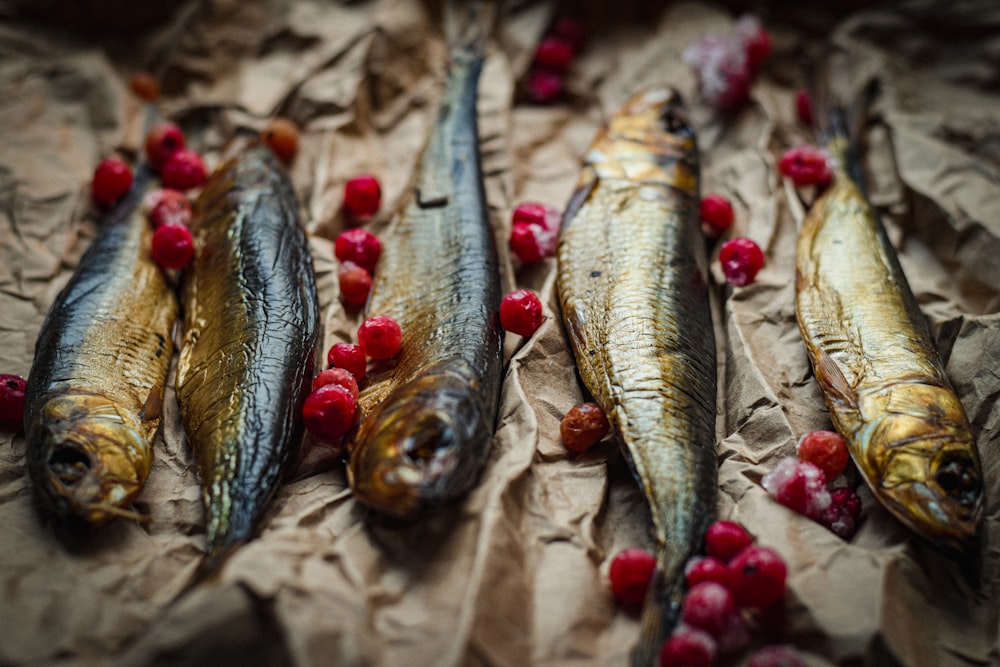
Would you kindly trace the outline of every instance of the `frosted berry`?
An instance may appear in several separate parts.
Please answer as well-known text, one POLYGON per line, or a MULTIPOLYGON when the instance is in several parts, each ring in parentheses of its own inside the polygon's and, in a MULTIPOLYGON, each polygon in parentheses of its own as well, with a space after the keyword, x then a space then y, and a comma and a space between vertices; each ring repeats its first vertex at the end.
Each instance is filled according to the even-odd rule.
POLYGON ((153 169, 159 173, 172 155, 177 151, 185 148, 185 139, 180 127, 171 122, 163 122, 153 127, 146 137, 145 142, 145 151, 147 160, 153 169))
POLYGON ((400 325, 391 317, 383 315, 378 315, 366 319, 358 329, 358 338, 360 346, 367 356, 378 360, 389 359, 400 352, 402 341, 402 333, 400 325))
POLYGON ((192 235, 186 226, 180 225, 162 225, 154 231, 151 244, 151 253, 154 260, 160 266, 165 269, 180 269, 187 265, 194 253, 194 247, 192 235))
POLYGON ((100 207, 107 208, 115 204, 128 193, 133 181, 133 174, 130 166, 120 158, 110 157, 101 161, 95 170, 91 185, 91 191, 94 202, 100 207))
POLYGON ((538 329, 543 320, 542 304, 534 292, 522 289, 513 291, 504 296, 501 302, 499 311, 501 324, 505 330, 525 337, 530 336, 538 329))
POLYGON ((327 355, 327 362, 330 367, 342 368, 350 372, 359 381, 365 376, 367 363, 364 352, 359 345, 348 343, 335 343, 330 348, 327 355))
POLYGON ((382 246, 378 238, 373 234, 361 228, 351 228, 339 234, 335 241, 334 252, 336 258, 342 262, 350 261, 364 268, 373 274, 382 250, 382 246))
POLYGON ((700 204, 700 218, 705 228, 713 235, 720 235, 730 228, 734 221, 734 212, 730 201, 724 196, 712 193, 702 197, 700 204))
POLYGON ((843 539, 850 540, 856 532, 860 521, 862 507, 860 498, 852 488, 843 487, 834 490, 830 493, 831 503, 818 519, 819 523, 833 532, 843 539))
POLYGON ((699 629, 687 627, 682 625, 666 640, 661 648, 659 659, 659 667, 711 667, 714 663, 718 651, 716 641, 707 633, 699 629))
POLYGON ((847 444, 843 437, 835 431, 817 430, 806 434, 797 442, 796 451, 799 459, 814 464, 823 471, 826 480, 831 481, 843 474, 849 458, 847 444))
POLYGON ((537 262, 547 257, 554 256, 556 249, 556 233, 548 231, 536 224, 516 224, 512 229, 510 240, 510 248, 519 261, 526 264, 537 262))
POLYGON ((823 188, 830 183, 833 177, 829 156, 823 150, 808 146, 800 146, 785 151, 779 161, 779 172, 784 176, 792 180, 796 186, 815 185, 823 188))
POLYGON ((159 189, 150 192, 143 200, 152 204, 148 214, 150 222, 155 229, 163 225, 176 225, 189 226, 192 216, 192 208, 189 201, 185 195, 177 190, 167 189, 159 189))
POLYGON ((533 60, 536 66, 547 68, 556 72, 564 72, 569 69, 574 55, 574 47, 569 41, 557 36, 550 36, 543 39, 538 46, 533 60))
POLYGON ((287 164, 291 162, 297 152, 299 144, 299 130, 293 122, 285 118, 278 117, 270 120, 262 131, 260 136, 262 141, 269 147, 278 159, 287 164))
POLYGON ((770 36, 764 29, 756 17, 749 15, 744 15, 737 23, 735 30, 737 38, 742 42, 748 65, 751 72, 756 73, 769 55, 772 47, 770 36))
POLYGON ((556 102, 562 94, 564 86, 564 78, 561 74, 542 68, 532 68, 525 83, 526 95, 531 102, 538 104, 550 104, 556 102))
POLYGON ((321 442, 335 442, 346 434, 352 427, 356 411, 356 400, 348 388, 337 384, 327 384, 315 390, 307 397, 302 410, 303 419, 306 428, 315 439, 321 442))
POLYGON ((512 214, 512 225, 529 224, 537 225, 547 231, 557 232, 562 222, 562 213, 556 208, 536 202, 523 202, 516 207, 512 214))
POLYGON ((811 98, 806 90, 799 90, 795 99, 795 106, 797 121, 806 126, 812 126, 814 122, 814 118, 811 98))
POLYGON ((762 478, 762 485, 781 504, 812 519, 818 519, 831 503, 831 498, 826 486, 826 479, 821 469, 806 461, 800 461, 792 457, 786 457, 779 461, 775 468, 762 478))
POLYGON ((733 594, 736 604, 741 608, 764 608, 773 604, 784 597, 787 567, 780 555, 771 548, 759 546, 750 546, 737 555, 729 564, 733 594))
POLYGON ((760 648, 751 655, 747 663, 746 667, 807 667, 807 664, 802 656, 794 647, 787 645, 772 645, 760 648))
POLYGON ((723 631, 727 629, 731 623, 731 617, 738 613, 733 595, 728 588, 717 582, 711 581, 706 581, 696 584, 685 593, 682 609, 682 619, 685 624, 705 631, 717 640, 722 636, 723 631))
POLYGON ((568 450, 576 452, 584 452, 601 440, 610 431, 610 424, 603 410, 597 403, 585 402, 576 405, 567 412, 560 424, 560 434, 564 445, 568 450))
POLYGON ((700 95, 710 105, 721 110, 734 110, 742 106, 748 101, 752 79, 752 74, 744 44, 738 39, 707 34, 700 37, 683 52, 683 61, 692 68, 695 74, 700 95))
POLYGON ((764 254, 758 245, 752 240, 738 236, 726 242, 720 250, 719 258, 723 272, 728 282, 735 286, 744 286, 753 282, 757 274, 764 265, 764 254))
POLYGON ((381 204, 381 187, 379 182, 373 175, 361 175, 349 179, 345 185, 343 207, 346 214, 355 220, 362 221, 370 218, 378 212, 381 204))
POLYGON ((23 419, 26 385, 25 379, 17 375, 9 374, 0 374, 0 427, 20 425, 23 419))
POLYGON ((730 521, 716 521, 707 528, 705 539, 705 550, 707 555, 718 559, 723 562, 727 562, 741 551, 752 543, 753 539, 740 524, 730 521))
POLYGON ((372 286, 372 277, 368 270, 350 261, 345 261, 338 268, 338 282, 341 299, 346 305, 357 307, 362 306, 367 302, 372 286))
POLYGON ((312 389, 315 390, 330 384, 337 384, 347 389, 356 400, 358 396, 359 390, 356 378, 351 372, 343 368, 329 368, 320 372, 314 379, 312 385, 312 389))
POLYGON ((621 551, 611 561, 609 572, 609 577, 612 591, 620 606, 630 610, 638 609, 644 601, 650 583, 655 572, 656 562, 655 557, 648 551, 638 548, 630 548, 621 551))
POLYGON ((154 76, 148 72, 144 71, 138 71, 132 74, 130 81, 130 86, 133 92, 139 97, 147 101, 153 101, 159 97, 160 93, 160 87, 158 82, 154 76))
POLYGON ((181 149, 174 152, 162 167, 161 176, 164 187, 176 189, 182 191, 201 186, 206 180, 207 176, 205 166, 200 155, 191 149, 181 149))
POLYGON ((717 583, 729 588, 729 571, 725 562, 713 557, 694 557, 685 565, 685 581, 689 589, 700 583, 709 581, 717 583))

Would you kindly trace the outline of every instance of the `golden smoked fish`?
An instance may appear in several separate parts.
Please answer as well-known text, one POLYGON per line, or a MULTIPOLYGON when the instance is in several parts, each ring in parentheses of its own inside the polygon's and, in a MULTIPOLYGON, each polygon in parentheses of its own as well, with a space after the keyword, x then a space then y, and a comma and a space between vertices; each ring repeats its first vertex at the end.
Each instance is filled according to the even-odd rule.
POLYGON ((960 551, 976 537, 983 510, 982 469, 964 410, 953 389, 893 249, 873 209, 848 171, 848 143, 842 136, 829 143, 838 167, 832 184, 811 208, 798 237, 796 273, 796 311, 799 328, 835 427, 847 440, 851 455, 878 501, 913 531, 934 543, 960 551))
POLYGON ((153 185, 148 170, 140 168, 128 196, 107 216, 95 240, 81 259, 77 269, 52 306, 39 333, 26 392, 27 463, 29 472, 41 505, 59 518, 96 527, 117 516, 141 517, 127 508, 140 493, 152 465, 154 436, 159 428, 165 387, 173 349, 171 332, 179 308, 174 292, 150 254, 152 228, 141 208, 142 196, 153 185))
POLYGON ((476 483, 488 453, 497 415, 502 368, 502 332, 498 318, 501 288, 497 251, 487 211, 480 161, 476 111, 477 89, 483 59, 477 45, 453 50, 445 95, 430 138, 420 158, 412 197, 385 238, 367 314, 392 316, 401 325, 404 347, 389 366, 371 371, 358 401, 364 420, 351 446, 348 476, 357 499, 382 513, 405 519, 464 494, 476 483))
POLYGON ((632 470, 648 500, 658 544, 657 568, 643 612, 641 636, 632 660, 637 665, 655 664, 661 644, 678 618, 684 587, 684 565, 699 551, 704 532, 716 511, 717 467, 715 445, 716 358, 707 282, 707 264, 699 220, 699 169, 696 141, 676 90, 654 89, 637 94, 607 122, 594 140, 576 190, 567 208, 558 253, 557 284, 563 319, 583 383, 606 412, 632 470))
POLYGON ((177 395, 184 428, 197 463, 207 518, 207 570, 234 547, 249 540, 279 481, 281 468, 302 436, 301 408, 314 370, 314 358, 320 330, 314 273, 306 235, 300 224, 296 197, 288 178, 267 146, 256 144, 241 148, 239 142, 210 178, 196 204, 192 228, 196 255, 185 273, 183 283, 184 332, 178 367, 177 395))

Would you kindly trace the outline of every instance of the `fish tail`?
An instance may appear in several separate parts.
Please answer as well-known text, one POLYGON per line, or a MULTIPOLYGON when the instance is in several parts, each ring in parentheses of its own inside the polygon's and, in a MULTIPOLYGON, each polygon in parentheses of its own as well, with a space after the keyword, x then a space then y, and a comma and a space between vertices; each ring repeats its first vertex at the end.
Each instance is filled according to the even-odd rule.
POLYGON ((657 565, 644 606, 641 612, 639 638, 632 656, 632 667, 646 667, 659 664, 659 655, 661 647, 679 618, 685 587, 682 563, 665 562, 661 561, 657 565))
POLYGON ((445 34, 452 60, 458 57, 480 57, 484 55, 487 42, 495 30, 501 11, 502 0, 446 0, 444 10, 444 18, 445 34))

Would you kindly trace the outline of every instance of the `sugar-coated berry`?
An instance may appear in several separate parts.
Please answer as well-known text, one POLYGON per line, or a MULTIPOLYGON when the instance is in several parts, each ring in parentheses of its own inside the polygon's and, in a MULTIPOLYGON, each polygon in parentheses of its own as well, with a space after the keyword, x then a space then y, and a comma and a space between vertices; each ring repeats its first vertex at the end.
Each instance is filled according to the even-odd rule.
POLYGON ((99 206, 105 208, 112 206, 128 193, 133 181, 133 173, 131 167, 124 161, 116 157, 110 157, 101 161, 95 170, 91 185, 91 191, 94 202, 99 206))
POLYGON ((159 173, 172 155, 177 151, 185 148, 185 140, 182 130, 173 122, 163 122, 154 126, 145 138, 145 151, 147 160, 152 168, 159 173))
POLYGON ((746 55, 748 67, 752 73, 756 73, 769 55, 772 47, 770 36, 764 29, 757 18, 751 15, 744 15, 737 23, 735 30, 737 37, 742 43, 746 55))
POLYGON ((356 410, 356 400, 348 388, 337 384, 329 384, 320 387, 308 395, 302 409, 303 420, 306 428, 315 439, 321 442, 335 442, 346 434, 353 426, 356 410))
POLYGON ((720 250, 719 259, 724 274, 728 282, 735 286, 745 286, 752 282, 764 264, 764 255, 760 247, 752 240, 742 237, 736 237, 726 242, 720 250))
POLYGON ((856 534, 861 515, 862 506, 860 498, 853 489, 846 487, 841 487, 830 492, 831 500, 830 504, 818 519, 819 523, 824 526, 843 539, 849 540, 856 534))
POLYGON ((713 235, 721 234, 730 228, 734 221, 734 212, 730 201, 724 196, 712 193, 704 196, 700 203, 700 218, 705 228, 713 235))
POLYGON ((796 116, 799 123, 811 127, 814 122, 814 118, 811 98, 808 92, 804 89, 798 91, 795 100, 795 104, 796 116))
POLYGON ((568 70, 574 56, 574 47, 570 42, 558 36, 547 36, 539 43, 533 60, 536 66, 547 68, 556 72, 564 72, 568 70))
POLYGON ((644 600, 656 567, 655 557, 648 551, 638 548, 629 548, 621 551, 612 559, 609 570, 609 578, 613 594, 621 607, 631 610, 639 609, 644 600))
POLYGON ((736 603, 741 608, 764 608, 773 604, 784 597, 787 567, 779 554, 770 548, 755 545, 746 548, 729 562, 733 595, 736 603))
POLYGON ((379 182, 373 175, 359 175, 348 180, 345 185, 343 207, 346 214, 353 219, 360 221, 367 220, 377 213, 381 204, 381 187, 379 182))
POLYGON ((815 185, 821 187, 827 186, 833 178, 829 155, 823 150, 810 146, 800 146, 786 150, 779 161, 779 172, 784 176, 792 180, 797 187, 815 185))
POLYGON ((826 486, 826 479, 821 469, 806 461, 801 461, 791 457, 785 457, 768 473, 762 479, 762 485, 781 504, 814 520, 818 519, 831 503, 831 498, 826 486))
POLYGON ((692 558, 685 567, 685 580, 688 588, 707 581, 715 582, 729 588, 729 571, 726 563, 716 558, 710 556, 692 558))
POLYGON ((709 105, 724 111, 731 111, 743 106, 749 99, 753 75, 749 66, 747 54, 743 41, 731 36, 723 37, 711 34, 701 36, 684 51, 683 56, 684 62, 694 70, 700 95, 709 105))
POLYGON ((553 23, 550 33, 553 36, 558 37, 570 43, 573 49, 578 52, 584 45, 586 38, 586 30, 581 22, 570 17, 560 17, 553 23))
POLYGON ((697 584, 689 589, 685 594, 682 605, 681 618, 685 624, 705 631, 718 641, 731 622, 730 618, 738 613, 733 595, 728 588, 717 582, 711 581, 706 581, 697 584))
POLYGON ((526 264, 537 262, 547 257, 551 257, 555 255, 557 244, 557 233, 542 228, 539 224, 515 224, 512 229, 510 240, 510 248, 519 261, 526 264))
POLYGON ((182 191, 201 186, 205 182, 207 177, 205 165, 201 157, 197 152, 185 148, 174 152, 162 167, 161 176, 164 187, 177 189, 182 191))
POLYGON ((329 350, 327 356, 328 366, 336 368, 342 368, 350 372, 359 381, 365 376, 367 363, 364 351, 359 345, 341 342, 333 344, 329 350))
POLYGON ((538 329, 543 320, 543 314, 542 305, 536 294, 530 290, 513 290, 504 296, 501 302, 499 311, 501 324, 505 330, 525 337, 530 336, 538 329))
POLYGON ((261 132, 260 136, 262 141, 269 147, 279 160, 287 164, 291 162, 297 152, 299 144, 299 131, 296 125, 289 119, 277 117, 270 120, 261 132))
POLYGON ((176 225, 189 226, 192 216, 192 208, 188 199, 181 191, 170 189, 160 189, 149 192, 144 201, 152 203, 148 216, 150 223, 156 228, 165 225, 176 225))
POLYGON ((341 299, 346 305, 355 307, 362 306, 367 302, 372 286, 372 277, 368 270, 350 261, 344 261, 338 268, 338 282, 341 299))
POLYGON ((364 268, 373 274, 382 250, 382 246, 378 238, 373 234, 361 228, 351 228, 338 235, 335 241, 334 250, 335 257, 342 262, 352 262, 364 268))
POLYGON ((591 402, 585 402, 573 406, 566 414, 560 423, 560 433, 563 444, 568 450, 576 452, 584 452, 601 440, 610 431, 610 424, 603 410, 598 404, 591 402))
POLYGON ((347 389, 356 400, 358 396, 359 390, 356 378, 351 372, 343 368, 329 368, 320 372, 314 379, 312 385, 313 391, 329 384, 337 384, 347 389))
POLYGON ((752 543, 753 539, 739 523, 728 521, 716 521, 707 528, 705 539, 705 550, 707 555, 718 559, 723 562, 727 562, 741 551, 752 543))
POLYGON ((563 75, 559 73, 543 68, 532 68, 529 72, 525 85, 525 91, 528 99, 532 102, 538 104, 550 104, 555 102, 561 97, 565 83, 563 75))
POLYGON ((849 459, 847 444, 843 437, 835 431, 817 430, 806 434, 797 442, 796 451, 799 459, 814 464, 822 470, 827 481, 833 481, 843 473, 849 459))
POLYGON ((807 664, 799 652, 793 647, 789 645, 771 645, 760 648, 751 655, 745 667, 807 667, 807 664))
POLYGON ((551 206, 535 202, 523 202, 514 209, 512 216, 512 226, 517 226, 523 224, 532 224, 537 225, 547 231, 558 232, 562 219, 561 211, 551 206))
POLYGON ((187 265, 194 253, 194 245, 192 235, 186 226, 180 225, 167 224, 159 227, 154 231, 151 243, 151 255, 158 265, 165 269, 180 269, 187 265))
POLYGON ((26 385, 25 379, 17 375, 11 374, 0 374, 0 427, 14 425, 20 425, 23 419, 26 385))
POLYGON ((358 338, 360 346, 367 356, 379 360, 389 359, 399 353, 402 343, 402 333, 400 325, 391 317, 383 315, 378 315, 366 319, 358 329, 358 338))
POLYGON ((674 632, 662 645, 659 656, 659 667, 711 667, 714 663, 718 651, 716 641, 707 633, 701 630, 680 625, 674 632))
POLYGON ((153 101, 159 97, 160 93, 160 87, 156 78, 149 72, 140 70, 132 74, 130 81, 130 86, 133 92, 139 97, 147 101, 153 101))

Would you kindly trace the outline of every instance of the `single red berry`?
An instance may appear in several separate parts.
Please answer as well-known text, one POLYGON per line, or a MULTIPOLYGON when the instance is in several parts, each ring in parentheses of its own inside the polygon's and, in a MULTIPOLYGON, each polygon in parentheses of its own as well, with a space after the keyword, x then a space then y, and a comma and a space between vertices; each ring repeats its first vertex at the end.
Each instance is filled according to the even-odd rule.
POLYGON ((132 76, 130 80, 130 87, 135 94, 146 101, 153 101, 159 97, 160 93, 160 87, 158 82, 154 76, 150 73, 145 71, 136 71, 132 76))
POLYGON ((260 136, 262 141, 269 146, 278 159, 287 164, 291 162, 297 152, 299 144, 299 130, 293 122, 285 118, 278 117, 270 120, 262 131, 260 136))
POLYGON ((9 374, 0 374, 0 426, 7 425, 21 424, 23 419, 26 385, 25 379, 17 375, 9 374))
POLYGON ((359 345, 368 357, 379 360, 388 359, 399 353, 402 343, 402 333, 400 325, 391 317, 382 315, 367 318, 360 326, 358 332, 359 345))
POLYGON ((712 193, 702 197, 700 204, 700 218, 706 228, 714 235, 720 235, 732 226, 734 219, 734 212, 730 201, 722 195, 712 193))
POLYGON ((799 652, 793 647, 789 645, 772 645, 760 648, 751 655, 747 663, 746 667, 807 667, 807 664, 799 652))
POLYGON ((201 186, 206 180, 207 176, 205 166, 200 155, 193 150, 185 149, 180 149, 171 156, 163 166, 161 173, 162 180, 164 187, 177 189, 182 191, 201 186))
POLYGON ((323 442, 335 442, 346 434, 352 427, 356 411, 356 400, 349 389, 337 384, 327 384, 315 390, 307 397, 302 410, 303 420, 308 431, 317 440, 323 442))
POLYGON ((186 226, 180 225, 167 224, 159 227, 154 231, 151 244, 151 253, 154 260, 160 266, 165 269, 180 269, 187 265, 194 253, 194 245, 192 235, 186 226))
POLYGON ((784 596, 787 567, 780 555, 771 548, 759 546, 749 546, 729 562, 733 594, 737 605, 741 608, 763 608, 775 603, 784 596))
POLYGON ((752 73, 756 74, 772 50, 771 38, 755 16, 747 15, 738 20, 735 31, 737 38, 742 42, 749 68, 752 73))
POLYGON ((339 234, 335 241, 334 252, 336 258, 342 262, 352 262, 364 268, 373 274, 382 250, 382 246, 378 238, 373 234, 361 228, 351 228, 339 234))
POLYGON ((800 461, 792 457, 785 457, 768 473, 762 479, 762 485, 781 504, 814 520, 818 519, 830 504, 831 498, 826 486, 826 479, 821 469, 806 461, 800 461))
POLYGON ((699 629, 681 626, 662 644, 659 656, 659 667, 711 667, 714 663, 718 651, 716 642, 710 635, 699 629))
POLYGON ((613 593, 620 606, 630 610, 638 609, 644 600, 656 567, 655 557, 648 551, 638 548, 630 548, 621 551, 612 559, 609 570, 609 577, 613 593))
POLYGON ((803 89, 798 91, 795 100, 796 117, 801 124, 811 127, 814 122, 814 118, 811 99, 807 91, 803 89))
POLYGON ((120 158, 110 157, 101 161, 95 170, 91 186, 93 200, 99 207, 106 208, 112 206, 128 193, 133 181, 133 174, 130 166, 120 158))
POLYGON ((314 379, 312 385, 313 391, 329 384, 336 384, 348 389, 356 401, 358 396, 359 390, 356 378, 351 372, 343 368, 329 368, 320 372, 314 379))
POLYGON ((830 494, 831 500, 830 504, 818 519, 819 523, 833 532, 843 539, 850 540, 857 531, 861 516, 861 499, 853 489, 846 487, 834 489, 830 494))
POLYGON ((689 589, 685 594, 682 607, 682 619, 685 624, 705 631, 718 641, 724 631, 731 623, 730 618, 738 613, 733 595, 726 587, 717 582, 711 581, 706 581, 697 584, 689 589))
POLYGON ((837 432, 825 430, 817 430, 804 435, 797 444, 796 451, 800 460, 809 462, 820 468, 823 472, 826 480, 831 481, 843 474, 849 458, 847 444, 843 437, 837 432))
POLYGON ((381 206, 381 189, 379 181, 373 175, 360 175, 348 180, 345 187, 343 206, 345 213, 350 217, 356 220, 361 221, 368 219, 375 215, 381 206))
POLYGON ((180 127, 171 122, 164 122, 155 126, 147 135, 145 141, 145 152, 148 161, 153 170, 159 173, 170 158, 177 151, 185 148, 185 139, 180 127))
POLYGON ((603 410, 597 403, 586 402, 575 405, 567 412, 560 424, 560 433, 564 446, 569 450, 575 452, 584 452, 601 440, 610 431, 610 424, 603 410))
POLYGON ((753 539, 739 523, 728 521, 716 521, 707 529, 705 537, 705 548, 707 555, 717 558, 723 562, 727 562, 746 547, 752 543, 753 539))
POLYGON ((362 306, 367 302, 372 286, 372 277, 369 271, 353 262, 345 261, 338 268, 338 281, 341 298, 346 305, 353 306, 362 306))
POLYGON ((525 87, 527 96, 530 101, 537 104, 550 104, 556 102, 562 94, 565 82, 561 74, 542 68, 532 68, 529 72, 525 87))
POLYGON ((568 17, 559 17, 552 26, 550 32, 552 36, 558 37, 568 42, 575 51, 579 51, 584 45, 586 38, 586 31, 582 23, 575 19, 568 17))
POLYGON ((192 208, 188 199, 182 192, 170 189, 159 189, 150 192, 143 201, 152 203, 149 213, 149 220, 155 229, 163 225, 176 225, 189 226, 192 216, 192 208))
POLYGON ((833 177, 829 157, 825 151, 809 146, 801 146, 785 150, 779 162, 779 170, 782 175, 791 179, 796 186, 815 185, 819 187, 826 187, 831 181, 833 177))
POLYGON ((764 264, 764 255, 760 247, 752 240, 741 237, 737 237, 725 242, 720 251, 719 258, 723 272, 728 282, 735 286, 745 286, 752 282, 764 264))
POLYGON ((534 65, 557 72, 564 72, 568 70, 574 56, 574 48, 570 42, 558 36, 550 36, 543 39, 538 46, 534 58, 534 65))
POLYGON ((342 368, 350 372, 359 381, 365 376, 367 363, 364 352, 359 345, 348 343, 337 343, 332 345, 327 354, 327 362, 330 367, 342 368))
POLYGON ((505 330, 525 337, 530 336, 538 329, 543 320, 542 304, 534 292, 522 289, 513 291, 504 296, 501 302, 499 311, 501 324, 505 330))
POLYGON ((515 224, 511 231, 510 246, 512 251, 522 263, 532 263, 555 255, 557 244, 557 233, 543 229, 539 224, 515 224))
POLYGON ((562 212, 551 206, 535 202, 523 202, 516 207, 512 214, 512 226, 524 225, 537 225, 546 231, 553 232, 558 232, 562 219, 562 212))
POLYGON ((728 588, 730 587, 729 579, 729 571, 725 562, 713 557, 697 557, 691 559, 685 567, 685 580, 689 589, 697 584, 708 581, 716 582, 728 588))

